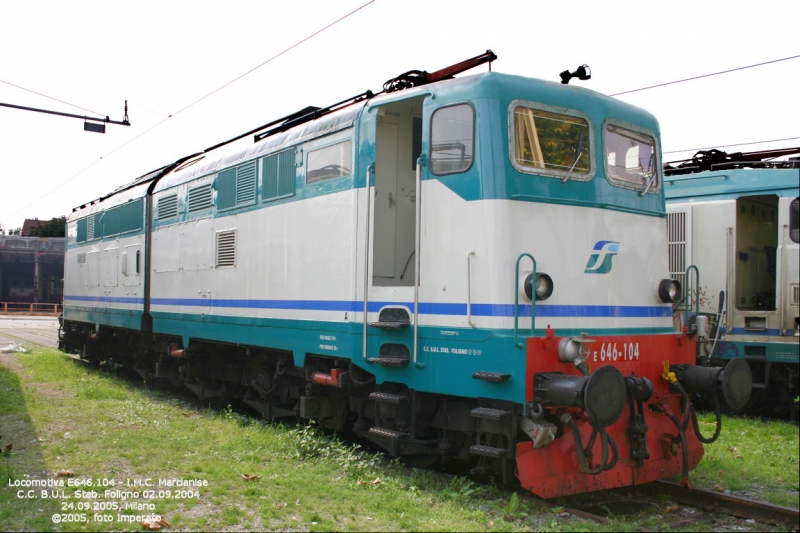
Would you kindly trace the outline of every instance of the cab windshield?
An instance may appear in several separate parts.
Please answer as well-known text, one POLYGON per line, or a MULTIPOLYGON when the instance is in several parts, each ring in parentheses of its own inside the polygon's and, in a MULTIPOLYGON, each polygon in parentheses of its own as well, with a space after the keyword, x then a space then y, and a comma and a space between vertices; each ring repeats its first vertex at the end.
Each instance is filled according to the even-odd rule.
POLYGON ((605 152, 609 181, 616 185, 645 190, 654 190, 658 185, 658 170, 655 141, 652 136, 613 124, 607 124, 605 132, 605 152))

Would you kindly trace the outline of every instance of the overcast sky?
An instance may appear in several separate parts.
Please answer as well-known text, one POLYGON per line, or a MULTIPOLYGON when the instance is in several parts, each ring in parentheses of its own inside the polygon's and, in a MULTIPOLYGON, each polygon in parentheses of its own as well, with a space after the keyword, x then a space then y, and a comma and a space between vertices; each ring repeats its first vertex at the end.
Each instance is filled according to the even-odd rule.
MULTIPOLYGON (((651 2, 637 1, 376 0, 356 13, 208 97, 197 101, 361 6, 369 0, 218 1, 71 1, 1 0, 0 5, 0 102, 83 115, 89 110, 121 121, 126 98, 132 127, 107 125, 105 134, 84 132, 81 120, 0 107, 0 224, 8 230, 21 226, 25 218, 47 219, 69 214, 74 207, 101 196, 151 170, 309 105, 326 106, 369 89, 377 92, 385 80, 412 69, 433 71, 491 49, 499 56, 492 68, 496 71, 557 81, 559 72, 586 63, 592 68, 592 79, 581 84, 598 92, 610 94, 792 56, 800 55, 800 3, 796 0, 651 2), (32 90, 83 109, 28 92, 32 90)), ((690 157, 696 148, 800 137, 800 59, 795 59, 618 97, 651 112, 660 120, 665 161, 690 157)), ((724 148, 733 151, 800 146, 800 138, 781 142, 724 148)))

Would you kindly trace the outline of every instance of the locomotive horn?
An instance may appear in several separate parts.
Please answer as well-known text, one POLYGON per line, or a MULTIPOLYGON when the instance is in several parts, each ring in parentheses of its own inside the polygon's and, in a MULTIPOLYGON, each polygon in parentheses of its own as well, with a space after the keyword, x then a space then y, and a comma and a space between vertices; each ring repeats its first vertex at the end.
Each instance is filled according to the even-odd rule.
POLYGON ((732 360, 724 367, 701 367, 693 365, 672 365, 670 369, 687 392, 693 392, 709 394, 715 394, 722 397, 727 405, 736 410, 744 408, 750 397, 752 386, 752 376, 750 368, 746 361, 740 357, 732 360))
POLYGON ((561 81, 562 84, 568 84, 572 77, 577 77, 583 81, 591 79, 591 68, 585 64, 578 67, 574 72, 570 72, 566 70, 560 73, 561 81))

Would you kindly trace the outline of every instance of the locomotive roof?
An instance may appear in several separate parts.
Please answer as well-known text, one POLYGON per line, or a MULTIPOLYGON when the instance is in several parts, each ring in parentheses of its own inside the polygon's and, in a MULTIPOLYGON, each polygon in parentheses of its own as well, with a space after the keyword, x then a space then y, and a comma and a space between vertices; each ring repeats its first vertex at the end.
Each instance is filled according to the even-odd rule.
POLYGON ((352 104, 253 143, 249 135, 233 142, 218 145, 206 151, 191 155, 148 173, 120 187, 108 195, 74 210, 69 219, 74 220, 95 211, 114 206, 146 195, 149 188, 155 180, 154 192, 166 189, 221 170, 241 162, 274 152, 291 145, 318 137, 352 126, 363 110, 422 95, 431 95, 443 104, 483 98, 499 99, 503 105, 515 100, 528 100, 585 112, 599 126, 608 116, 642 126, 658 134, 660 130, 656 118, 647 111, 584 87, 494 72, 478 74, 445 80, 396 92, 378 94, 364 101, 356 99, 352 104))
POLYGON ((735 198, 745 193, 752 195, 757 193, 766 194, 775 194, 779 196, 797 196, 800 189, 800 169, 747 168, 716 171, 710 171, 678 176, 666 177, 664 181, 664 188, 667 200, 702 198, 703 200, 735 198))

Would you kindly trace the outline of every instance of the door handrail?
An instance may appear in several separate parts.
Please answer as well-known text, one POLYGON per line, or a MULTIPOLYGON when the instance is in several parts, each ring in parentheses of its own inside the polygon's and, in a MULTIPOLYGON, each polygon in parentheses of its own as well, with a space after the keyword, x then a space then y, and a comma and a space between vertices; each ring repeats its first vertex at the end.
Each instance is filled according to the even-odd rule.
POLYGON ((369 278, 370 248, 371 195, 370 175, 374 172, 375 166, 374 162, 367 167, 365 188, 366 194, 365 246, 364 278, 363 311, 363 338, 362 342, 363 360, 367 361, 368 357, 367 350, 368 324, 369 278))
POLYGON ((421 169, 425 164, 425 156, 423 154, 418 157, 416 167, 416 171, 415 214, 415 269, 414 292, 414 320, 413 343, 413 361, 416 367, 418 364, 418 322, 419 300, 420 262, 421 220, 421 169))
MULTIPOLYGON (((536 277, 536 262, 533 256, 527 253, 521 253, 516 262, 515 283, 515 295, 514 318, 514 340, 515 346, 519 349, 523 349, 523 345, 518 340, 519 300, 519 269, 520 261, 525 257, 529 257, 533 264, 532 280, 535 285, 536 277)), ((535 319, 535 288, 534 286, 531 296, 531 337, 534 337, 535 319)))
POLYGON ((690 274, 691 269, 695 271, 695 292, 697 297, 696 302, 696 306, 695 317, 699 316, 700 308, 700 276, 698 267, 693 264, 686 269, 685 276, 686 285, 684 297, 686 305, 684 313, 684 324, 688 327, 688 315, 691 309, 690 290, 691 281, 690 274))

